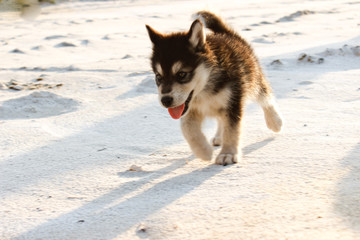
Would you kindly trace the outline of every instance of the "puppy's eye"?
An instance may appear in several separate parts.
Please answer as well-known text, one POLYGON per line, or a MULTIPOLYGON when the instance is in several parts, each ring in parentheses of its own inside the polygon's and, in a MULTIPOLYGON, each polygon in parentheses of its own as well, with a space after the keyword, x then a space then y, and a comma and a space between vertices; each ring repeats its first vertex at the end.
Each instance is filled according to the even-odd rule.
POLYGON ((157 73, 155 76, 156 84, 159 85, 160 85, 160 84, 162 80, 162 76, 161 75, 157 73))
POLYGON ((181 72, 183 71, 177 73, 177 77, 178 81, 182 82, 183 81, 184 81, 187 76, 187 73, 185 72, 181 72))
POLYGON ((177 74, 180 79, 181 77, 181 79, 186 77, 187 73, 185 72, 178 72, 177 74))

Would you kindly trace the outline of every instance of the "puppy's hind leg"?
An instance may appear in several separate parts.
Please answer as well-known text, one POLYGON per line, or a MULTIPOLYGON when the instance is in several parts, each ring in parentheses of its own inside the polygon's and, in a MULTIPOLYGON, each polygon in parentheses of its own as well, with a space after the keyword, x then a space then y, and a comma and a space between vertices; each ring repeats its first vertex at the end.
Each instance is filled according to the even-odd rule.
POLYGON ((228 116, 224 116, 224 119, 222 119, 222 124, 223 128, 222 135, 222 148, 219 154, 216 158, 215 163, 221 165, 225 165, 223 166, 230 164, 237 163, 239 159, 239 149, 238 149, 240 133, 240 128, 241 120, 240 118, 235 122, 228 119, 228 116))
POLYGON ((280 132, 283 124, 281 116, 278 109, 274 98, 271 92, 271 90, 267 83, 261 87, 261 89, 256 100, 261 106, 264 112, 264 115, 266 123, 268 128, 275 132, 280 132))
POLYGON ((217 131, 213 139, 212 140, 212 145, 215 146, 221 146, 222 142, 223 127, 220 119, 218 119, 218 122, 217 131))
POLYGON ((211 160, 212 156, 213 149, 212 147, 208 142, 201 130, 201 124, 204 118, 203 116, 198 113, 191 111, 193 112, 190 112, 185 116, 181 119, 181 126, 183 134, 189 145, 196 157, 197 157, 204 160, 211 160))

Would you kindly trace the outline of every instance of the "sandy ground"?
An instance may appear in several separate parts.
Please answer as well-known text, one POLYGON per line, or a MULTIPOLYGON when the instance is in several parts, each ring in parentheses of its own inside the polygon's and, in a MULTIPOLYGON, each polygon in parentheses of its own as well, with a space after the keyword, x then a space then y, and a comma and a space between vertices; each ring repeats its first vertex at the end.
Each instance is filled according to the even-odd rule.
MULTIPOLYGON (((31 21, 19 18, 15 12, 0 11, 0 239, 290 239, 360 239, 360 22, 359 1, 220 1, 75 1, 41 7, 41 15, 31 21), (251 103, 247 106, 242 133, 243 158, 238 164, 224 167, 196 159, 183 138, 179 126, 158 103, 155 84, 148 59, 152 48, 143 24, 148 24, 163 32, 187 30, 191 23, 191 14, 200 9, 216 10, 235 29, 252 44, 273 87, 286 124, 282 133, 274 134, 266 128, 260 107, 251 103)), ((204 125, 204 130, 210 139, 215 132, 215 122, 209 119, 204 125)))

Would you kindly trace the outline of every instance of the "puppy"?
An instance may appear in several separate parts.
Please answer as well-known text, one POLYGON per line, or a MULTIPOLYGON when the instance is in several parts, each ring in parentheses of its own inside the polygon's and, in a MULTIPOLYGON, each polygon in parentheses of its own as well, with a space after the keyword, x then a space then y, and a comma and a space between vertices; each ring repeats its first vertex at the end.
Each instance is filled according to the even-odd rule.
POLYGON ((259 103, 263 110, 267 126, 276 133, 282 129, 282 120, 276 106, 271 88, 264 75, 257 59, 248 43, 217 16, 210 12, 201 11, 196 14, 198 18, 192 24, 189 31, 166 34, 161 34, 146 24, 148 33, 153 45, 153 50, 151 60, 151 65, 154 72, 160 102, 168 111, 171 117, 175 119, 181 119, 181 126, 183 134, 194 154, 199 158, 206 160, 212 160, 213 147, 209 144, 201 130, 201 126, 205 117, 215 117, 218 122, 217 132, 212 141, 212 145, 223 147, 215 160, 216 164, 226 165, 238 162, 240 156, 238 148, 241 128, 241 122, 244 110, 245 100, 251 99, 259 103), (211 30, 211 34, 205 35, 204 25, 211 30))

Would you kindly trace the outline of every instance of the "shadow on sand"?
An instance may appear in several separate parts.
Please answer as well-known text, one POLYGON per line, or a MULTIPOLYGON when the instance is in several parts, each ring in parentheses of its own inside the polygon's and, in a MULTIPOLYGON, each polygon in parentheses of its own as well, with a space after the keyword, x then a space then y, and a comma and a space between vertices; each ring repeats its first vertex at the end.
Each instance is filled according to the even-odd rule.
POLYGON ((348 173, 337 185, 337 190, 336 194, 337 200, 334 205, 335 211, 341 215, 347 225, 352 228, 357 237, 360 238, 360 141, 347 156, 342 160, 342 164, 345 168, 349 169, 348 173))

